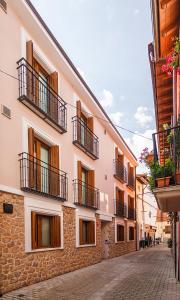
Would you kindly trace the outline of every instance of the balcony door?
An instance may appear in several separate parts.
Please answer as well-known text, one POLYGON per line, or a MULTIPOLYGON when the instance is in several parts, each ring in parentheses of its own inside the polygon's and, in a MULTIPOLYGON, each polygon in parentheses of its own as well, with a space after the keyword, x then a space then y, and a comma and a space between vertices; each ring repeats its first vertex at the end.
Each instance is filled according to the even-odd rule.
POLYGON ((45 144, 39 140, 35 138, 34 143, 34 156, 37 160, 36 159, 35 171, 36 183, 38 190, 39 190, 43 193, 49 193, 49 170, 50 152, 50 148, 45 144))
POLYGON ((86 147, 87 141, 87 119, 82 113, 81 115, 81 144, 86 147))
POLYGON ((33 65, 36 72, 35 77, 34 87, 35 89, 35 99, 37 103, 38 101, 38 107, 46 113, 48 113, 49 102, 48 85, 50 80, 50 76, 45 70, 39 63, 36 59, 33 59, 33 65))

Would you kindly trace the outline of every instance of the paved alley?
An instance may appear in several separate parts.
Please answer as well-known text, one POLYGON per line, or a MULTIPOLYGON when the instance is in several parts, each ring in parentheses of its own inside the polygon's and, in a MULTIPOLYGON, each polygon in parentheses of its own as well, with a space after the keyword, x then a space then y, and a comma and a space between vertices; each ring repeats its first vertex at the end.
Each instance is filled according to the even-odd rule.
POLYGON ((4 300, 25 299, 30 300, 34 299, 45 300, 78 300, 83 299, 94 300, 98 300, 102 299, 107 300, 116 299, 121 300, 139 300, 143 299, 152 300, 166 300, 180 300, 180 284, 177 284, 174 275, 173 262, 169 248, 158 247, 144 250, 132 253, 116 258, 104 261, 98 264, 79 270, 27 287, 15 291, 5 295, 1 298, 4 300))

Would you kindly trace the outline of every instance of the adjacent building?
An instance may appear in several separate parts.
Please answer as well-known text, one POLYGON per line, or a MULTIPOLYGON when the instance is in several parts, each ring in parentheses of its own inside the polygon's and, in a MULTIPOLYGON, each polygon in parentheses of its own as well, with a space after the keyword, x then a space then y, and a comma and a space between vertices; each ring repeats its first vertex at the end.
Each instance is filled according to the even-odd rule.
POLYGON ((180 62, 179 56, 180 54, 179 48, 180 42, 180 0, 151 0, 152 21, 154 38, 153 43, 149 45, 149 54, 152 78, 157 132, 153 135, 154 149, 154 162, 159 162, 159 166, 165 166, 159 170, 164 170, 160 180, 158 179, 159 173, 155 178, 155 185, 153 191, 157 201, 159 209, 163 212, 169 212, 172 225, 173 245, 173 250, 175 261, 176 273, 176 277, 180 279, 180 253, 179 249, 180 243, 180 224, 179 219, 180 213, 180 62), (159 181, 159 186, 156 184, 159 181), (167 161, 169 167, 167 167, 167 161))
POLYGON ((143 247, 145 240, 147 245, 152 245, 155 241, 156 236, 157 238, 157 232, 156 234, 157 228, 157 206, 156 201, 154 196, 150 191, 148 179, 146 174, 137 174, 136 179, 136 207, 137 235, 138 246, 143 247))
POLYGON ((0 103, 1 107, 0 122, 0 232, 1 260, 0 267, 0 294, 67 272, 99 262, 104 258, 114 257, 136 250, 136 218, 135 179, 137 160, 99 103, 95 96, 29 0, 2 0, 0 5, 1 50, 0 61, 0 90, 0 103))

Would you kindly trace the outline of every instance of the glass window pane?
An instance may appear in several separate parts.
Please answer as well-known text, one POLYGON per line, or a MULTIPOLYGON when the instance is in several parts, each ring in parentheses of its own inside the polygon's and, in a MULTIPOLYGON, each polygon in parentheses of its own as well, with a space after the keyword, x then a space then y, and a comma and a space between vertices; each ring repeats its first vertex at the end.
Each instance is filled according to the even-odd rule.
POLYGON ((50 247, 51 242, 50 229, 51 217, 46 216, 42 216, 41 218, 42 222, 42 247, 50 247))

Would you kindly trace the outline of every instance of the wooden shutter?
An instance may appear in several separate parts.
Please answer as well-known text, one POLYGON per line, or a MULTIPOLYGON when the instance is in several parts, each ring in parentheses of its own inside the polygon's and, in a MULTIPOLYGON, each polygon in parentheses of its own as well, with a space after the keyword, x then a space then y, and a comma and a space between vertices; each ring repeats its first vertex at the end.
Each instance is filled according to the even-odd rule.
POLYGON ((94 129, 93 122, 93 117, 89 117, 88 119, 87 117, 87 126, 90 130, 89 132, 87 129, 86 140, 88 141, 86 141, 88 149, 93 153, 94 153, 94 139, 93 134, 92 134, 94 129))
POLYGON ((87 117, 87 125, 89 129, 93 132, 93 128, 94 130, 93 126, 94 128, 93 123, 93 117, 89 117, 88 119, 87 117))
POLYGON ((60 192, 60 182, 59 165, 59 146, 57 145, 53 145, 50 149, 50 184, 50 191, 51 195, 55 196, 59 196, 60 192))
POLYGON ((43 168, 41 166, 41 160, 40 162, 41 154, 41 145, 40 141, 36 140, 36 159, 37 157, 36 162, 36 177, 37 175, 36 182, 36 187, 38 191, 41 191, 41 174, 43 177, 43 168))
POLYGON ((37 216, 36 212, 31 212, 31 243, 32 249, 37 249, 37 245, 38 247, 37 242, 37 216))
POLYGON ((30 41, 26 42, 26 59, 28 63, 32 66, 33 66, 33 43, 30 39, 30 41))
MULTIPOLYGON (((32 188, 34 187, 34 129, 32 128, 28 128, 28 144, 29 160, 29 187, 32 188)), ((28 165, 28 162, 27 163, 28 165)))
POLYGON ((87 197, 88 195, 87 199, 88 197, 88 202, 89 206, 93 206, 91 207, 97 206, 97 199, 96 194, 94 189, 95 181, 95 174, 94 170, 88 170, 88 185, 89 185, 87 190, 88 194, 87 197))
POLYGON ((56 72, 51 73, 50 76, 50 85, 52 89, 50 92, 50 94, 49 101, 50 99, 49 107, 49 111, 51 116, 54 121, 58 122, 58 96, 57 98, 58 90, 58 72, 54 71, 56 72))
POLYGON ((120 241, 120 226, 121 225, 117 224, 117 241, 120 241))
POLYGON ((76 114, 78 118, 81 118, 81 102, 79 99, 76 103, 76 114))
POLYGON ((115 160, 118 160, 118 147, 115 147, 115 160))
POLYGON ((27 66, 27 75, 26 73, 27 79, 27 96, 32 102, 33 100, 33 75, 31 67, 33 66, 33 44, 31 40, 26 43, 26 59, 28 63, 27 66))
POLYGON ((88 243, 90 244, 94 244, 95 242, 95 222, 93 221, 89 221, 88 226, 88 243))
POLYGON ((39 88, 40 90, 39 81, 39 67, 40 67, 38 62, 33 58, 33 69, 37 72, 34 72, 33 83, 33 101, 37 104, 38 108, 40 105, 39 100, 40 102, 40 92, 39 88))
POLYGON ((77 181, 78 187, 78 203, 81 203, 82 201, 82 166, 81 161, 78 161, 77 164, 77 169, 78 183, 77 181))
POLYGON ((52 217, 51 230, 51 243, 52 247, 60 247, 61 245, 61 225, 59 224, 61 224, 60 220, 61 222, 60 216, 54 216, 52 217))
POLYGON ((84 244, 83 237, 83 220, 81 219, 79 219, 79 244, 82 245, 84 244))

